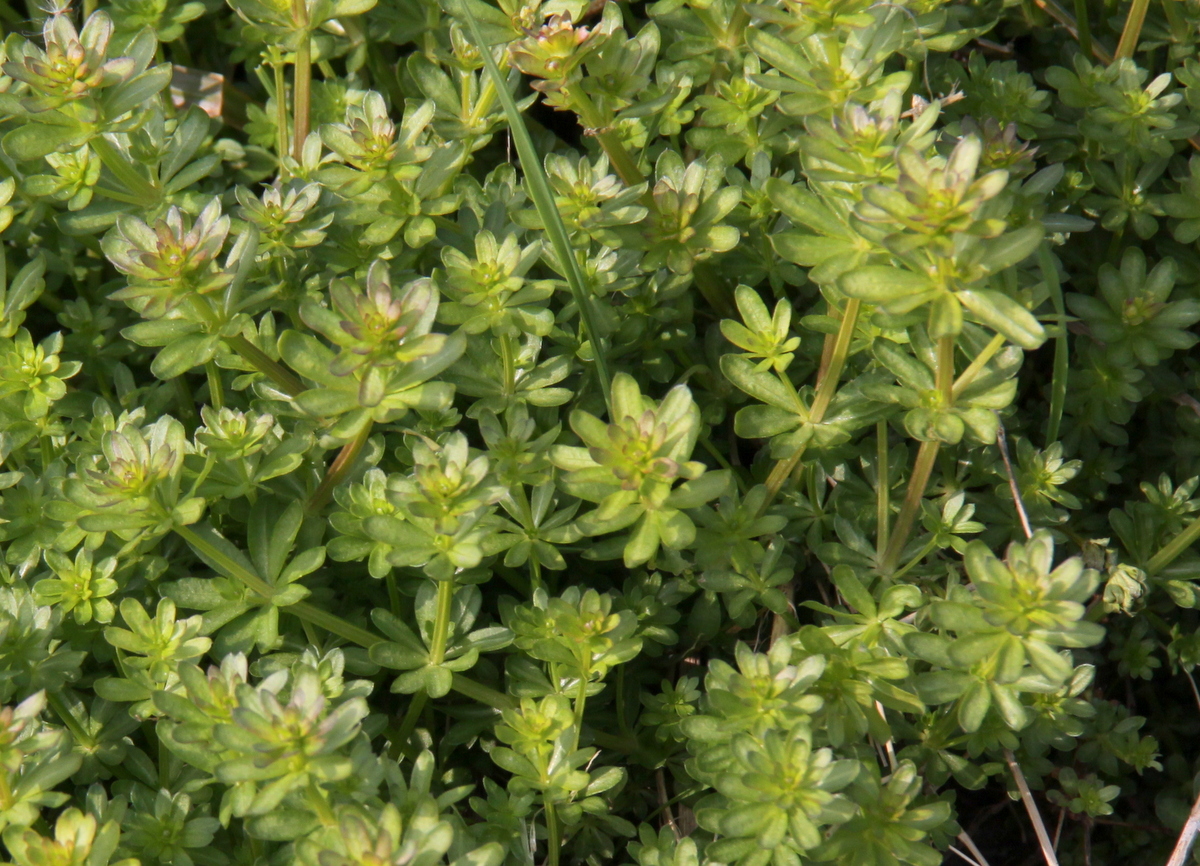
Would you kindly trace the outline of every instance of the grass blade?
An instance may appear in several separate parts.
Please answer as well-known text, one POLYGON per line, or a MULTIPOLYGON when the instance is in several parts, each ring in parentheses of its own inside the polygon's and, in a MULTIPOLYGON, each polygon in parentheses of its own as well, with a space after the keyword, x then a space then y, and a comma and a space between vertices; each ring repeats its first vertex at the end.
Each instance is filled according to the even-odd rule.
POLYGON ((1051 390, 1051 400, 1047 431, 1047 444, 1057 441, 1066 397, 1069 371, 1069 346, 1063 293, 1055 263, 1048 244, 1043 243, 1039 249, 1038 259, 1043 278, 1046 281, 1060 326, 1059 332, 1055 339, 1055 349, 1051 390))
POLYGON ((566 279, 578 306, 586 338, 591 341, 596 372, 606 403, 611 410, 611 377, 602 341, 597 330, 592 295, 586 283, 562 219, 555 205, 551 189, 535 147, 521 114, 493 55, 490 46, 485 43, 475 16, 469 3, 455 3, 467 23, 471 40, 480 53, 505 111, 512 136, 534 203, 559 260, 563 263, 566 279))

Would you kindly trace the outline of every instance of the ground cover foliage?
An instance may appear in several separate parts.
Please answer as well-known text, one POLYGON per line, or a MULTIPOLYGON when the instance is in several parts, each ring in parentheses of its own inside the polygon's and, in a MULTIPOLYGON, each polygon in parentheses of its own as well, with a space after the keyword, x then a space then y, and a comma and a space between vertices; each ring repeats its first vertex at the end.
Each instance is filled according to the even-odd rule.
POLYGON ((742 866, 1186 862, 1190 855, 1200 703, 1192 672, 1200 658, 1200 393, 1194 328, 1200 320, 1200 3, 803 0, 657 0, 651 4, 574 0, 122 0, 77 8, 0 3, 0 461, 0 836, 6 861, 24 866, 303 864, 742 866))

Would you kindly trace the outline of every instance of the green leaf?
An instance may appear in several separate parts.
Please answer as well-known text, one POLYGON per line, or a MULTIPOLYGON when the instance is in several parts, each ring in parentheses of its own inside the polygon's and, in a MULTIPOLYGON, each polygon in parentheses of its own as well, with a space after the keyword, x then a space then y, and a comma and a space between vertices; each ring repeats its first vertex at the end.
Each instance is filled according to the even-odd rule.
POLYGON ((88 138, 88 134, 76 126, 66 126, 26 121, 3 136, 2 143, 3 150, 12 158, 19 161, 37 160, 49 154, 77 147, 88 138))
POLYGON ((955 297, 982 323, 1022 348, 1033 349, 1040 347, 1047 337, 1041 325, 1029 311, 1012 299, 1000 292, 988 290, 964 290, 955 293, 955 297))

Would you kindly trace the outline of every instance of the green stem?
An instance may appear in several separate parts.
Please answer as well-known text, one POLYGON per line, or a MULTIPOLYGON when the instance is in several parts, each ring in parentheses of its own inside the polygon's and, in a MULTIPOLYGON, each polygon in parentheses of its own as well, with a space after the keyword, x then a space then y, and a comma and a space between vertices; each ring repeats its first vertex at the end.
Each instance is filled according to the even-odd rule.
POLYGON ((336 487, 342 483, 353 467, 369 438, 374 423, 368 420, 353 439, 346 443, 329 467, 320 484, 310 498, 306 506, 306 512, 311 515, 318 514, 328 504, 336 487))
POLYGON ((289 150, 288 143, 288 133, 289 125, 287 113, 286 88, 284 63, 281 56, 274 65, 274 77, 276 108, 276 144, 281 176, 285 173, 284 164, 284 159, 289 150))
POLYGON ((560 832, 555 806, 547 796, 544 801, 547 829, 547 866, 558 866, 560 858, 561 841, 560 832))
POLYGON ((310 780, 307 791, 307 796, 309 805, 317 815, 323 825, 327 827, 337 827, 337 821, 323 793, 318 787, 315 782, 310 780))
POLYGON ((452 682, 452 689, 477 702, 501 711, 518 708, 518 702, 510 696, 484 685, 461 674, 454 672, 452 682))
POLYGON ((1132 0, 1131 4, 1114 57, 1114 62, 1124 58, 1131 58, 1137 47, 1150 0, 1132 0))
POLYGON ((500 335, 498 339, 504 379, 503 386, 503 396, 511 397, 515 394, 516 386, 516 368, 512 338, 507 335, 500 335))
POLYGON ((1044 242, 1039 249, 1038 256, 1039 267, 1050 291, 1050 296, 1059 319, 1059 332, 1055 339, 1055 349, 1049 418, 1047 429, 1047 444, 1058 440, 1066 396, 1069 372, 1069 348, 1063 292, 1058 276, 1057 269, 1048 245, 1044 242))
POLYGON ((147 208, 154 208, 160 200, 160 191, 145 178, 119 148, 102 135, 92 138, 89 142, 90 147, 97 155, 105 167, 132 192, 137 196, 143 206, 147 208))
MULTIPOLYGON (((604 117, 581 86, 574 86, 563 90, 563 95, 575 110, 587 133, 595 137, 607 155, 612 166, 626 186, 635 186, 645 182, 645 178, 637 164, 620 139, 611 128, 611 121, 604 117)), ((651 197, 650 205, 654 204, 651 197)))
POLYGON ((1005 338, 1000 335, 995 335, 982 351, 953 383, 951 399, 957 400, 966 389, 975 380, 986 365, 1005 344, 1005 338))
POLYGON ((428 694, 423 691, 413 695, 401 724, 394 736, 394 741, 399 748, 405 748, 418 720, 428 701, 428 694))
MULTIPOLYGON (((447 641, 449 633, 453 600, 455 593, 455 582, 451 579, 439 582, 437 587, 436 616, 430 640, 428 660, 430 665, 439 666, 444 662, 447 641)), ((414 696, 396 735, 396 741, 400 744, 406 744, 428 699, 427 692, 421 692, 414 696)))
MULTIPOLYGON (((816 425, 823 421, 824 415, 834 396, 847 359, 861 304, 858 299, 851 299, 846 304, 836 338, 830 362, 818 385, 817 392, 809 412, 809 423, 816 425)), ((759 511, 760 515, 764 514, 803 456, 805 445, 800 445, 794 454, 777 462, 768 477, 766 484, 766 497, 759 511)))
MULTIPOLYGON (((938 441, 921 442, 904 502, 891 533, 881 566, 885 574, 895 569, 915 523, 920 507, 940 446, 938 441)), ((937 348, 936 388, 942 393, 944 409, 953 407, 955 395, 954 368, 955 339, 952 335, 939 338, 937 348)))
POLYGON ((273 359, 243 336, 237 335, 224 338, 226 345, 259 371, 276 383, 284 392, 294 397, 307 389, 296 375, 273 359))
POLYGON ((578 749, 579 737, 581 733, 587 696, 587 691, 588 677, 585 672, 581 671, 575 697, 574 706, 575 749, 578 749))
POLYGON ((1145 569, 1151 576, 1160 572, 1183 553, 1188 547, 1200 537, 1200 519, 1196 519, 1186 527, 1147 562, 1145 569))
POLYGON ((923 549, 898 571, 892 576, 893 580, 898 580, 904 575, 918 564, 927 556, 934 551, 937 545, 937 535, 933 534, 928 542, 923 549))
POLYGON ((308 137, 310 126, 312 70, 311 57, 311 35, 309 31, 309 19, 306 0, 292 0, 292 14, 293 22, 299 34, 299 43, 296 49, 293 83, 294 93, 292 157, 297 162, 301 162, 304 144, 308 137))
POLYGON ((882 568, 886 572, 894 570, 912 529, 941 444, 931 439, 921 443, 901 510, 891 531, 891 536, 883 558, 882 568))
POLYGON ((225 403, 225 397, 219 369, 214 361, 211 360, 205 363, 205 368, 209 389, 209 398, 212 406, 218 410, 224 407, 225 403))
POLYGON ((1090 56, 1092 52, 1092 45, 1087 4, 1087 0, 1074 0, 1078 40, 1082 51, 1085 56, 1090 56))
POLYGON ((449 632, 453 600, 455 593, 455 583, 453 579, 438 581, 436 604, 436 617, 431 636, 429 655, 429 662, 433 665, 440 665, 444 662, 446 646, 449 632))
POLYGON ((876 437, 877 441, 877 464, 876 468, 877 482, 877 552, 881 557, 887 546, 890 520, 890 484, 888 440, 888 421, 877 421, 876 437))
POLYGON ((478 49, 504 109, 530 192, 555 252, 577 305, 586 338, 592 341, 595 370, 607 405, 611 411, 611 379, 605 347, 597 325, 597 315, 593 308, 594 298, 575 253, 532 139, 490 47, 484 38, 470 5, 463 3, 458 7, 467 23, 472 43, 478 49))

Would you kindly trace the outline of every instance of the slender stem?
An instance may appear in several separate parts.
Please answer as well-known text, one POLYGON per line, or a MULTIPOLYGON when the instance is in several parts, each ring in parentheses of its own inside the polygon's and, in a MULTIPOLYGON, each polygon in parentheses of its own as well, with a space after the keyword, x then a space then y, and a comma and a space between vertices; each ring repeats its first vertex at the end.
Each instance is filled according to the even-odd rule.
POLYGON ((205 369, 209 388, 209 398, 212 406, 218 410, 224 407, 225 403, 225 397, 219 369, 214 361, 209 360, 205 365, 205 369))
MULTIPOLYGON (((816 425, 821 423, 835 393, 849 353, 849 347, 854 333, 861 303, 858 299, 851 299, 846 304, 834 345, 833 354, 829 364, 818 384, 817 392, 809 412, 809 423, 816 425)), ((802 458, 806 445, 800 445, 794 454, 777 462, 768 477, 766 484, 766 496, 759 510, 760 515, 766 512, 785 482, 802 458)))
POLYGON ((941 391, 946 403, 945 408, 948 409, 952 407, 954 399, 954 360, 955 338, 951 336, 945 336, 938 339, 937 349, 936 388, 941 391))
POLYGON ((1188 862, 1190 853, 1200 827, 1200 796, 1198 796, 1181 831, 1169 860, 1166 866, 1183 866, 1188 862))
POLYGON ((1114 62, 1126 58, 1131 58, 1138 44, 1149 4, 1149 0, 1133 0, 1130 7, 1114 57, 1114 62))
POLYGON ((308 803, 325 827, 337 827, 337 821, 324 795, 315 782, 310 780, 307 791, 308 803))
POLYGON ((545 231, 553 246, 579 310, 580 318, 586 338, 592 341, 594 366, 606 403, 611 410, 611 378, 604 342, 599 331, 592 290, 584 275, 560 214, 532 139, 490 47, 484 38, 470 5, 463 3, 459 7, 467 23, 472 43, 478 49, 504 109, 530 192, 545 227, 545 231))
POLYGON ((306 511, 311 515, 318 514, 328 503, 336 487, 341 484, 352 469, 368 440, 374 423, 368 420, 352 440, 346 443, 329 467, 323 479, 308 501, 306 511))
POLYGON ((966 830, 963 830, 958 837, 968 849, 976 860, 983 866, 990 866, 986 858, 966 830))
POLYGON ((309 30, 309 18, 306 0, 292 0, 292 12, 293 22, 299 34, 299 42, 296 49, 293 82, 294 92, 292 157, 299 163, 302 158, 304 144, 308 137, 310 125, 312 69, 311 58, 311 34, 309 30))
POLYGON ((1008 451, 1006 434, 1002 422, 997 429, 997 442, 1005 468, 1010 490, 1022 527, 1024 534, 1027 539, 1031 538, 1033 533, 1011 462, 1008 451))
POLYGON ((846 305, 836 338, 830 363, 819 383, 810 412, 812 423, 821 423, 828 408, 836 392, 845 363, 848 357, 850 344, 854 334, 861 303, 858 299, 850 299, 846 305))
POLYGON ((561 841, 560 831, 555 806, 547 796, 544 801, 547 829, 547 866, 558 866, 560 857, 561 841))
POLYGON ((92 138, 89 142, 90 147, 97 155, 105 167, 132 192, 137 196, 143 206, 153 208, 160 201, 160 191, 140 173, 122 151, 102 135, 92 138))
POLYGON ((1017 785, 1023 803, 1032 823, 1047 866, 1059 866, 1054 849, 1036 803, 1029 788, 1022 771, 1011 750, 1005 748, 1004 753, 1006 761, 1017 785))
POLYGON ((1146 565, 1146 571, 1151 575, 1157 574, 1172 562, 1200 537, 1200 518, 1192 522, 1150 559, 1146 565))
POLYGON ((1068 331, 1066 325, 1064 299, 1061 284, 1059 280, 1056 266, 1047 243, 1043 243, 1039 249, 1038 256, 1039 265, 1043 278, 1049 289, 1052 302, 1059 320, 1059 332, 1055 339, 1055 349, 1053 373, 1051 388, 1050 412, 1047 427, 1047 442, 1052 443, 1058 439, 1065 402, 1069 372, 1069 354, 1068 331))
POLYGON ((582 727, 587 696, 588 675, 585 671, 581 671, 575 697, 574 705, 575 747, 578 748, 579 737, 582 727))
POLYGON ((957 400, 965 390, 969 387, 982 371, 986 365, 1004 345, 1006 339, 1000 335, 995 335, 982 351, 968 366, 958 378, 954 381, 952 393, 953 399, 957 400))
POLYGON ((453 690, 480 703, 500 711, 518 708, 518 702, 510 696, 484 685, 461 674, 453 674, 452 686, 453 690))
POLYGON ((409 704, 400 726, 394 737, 394 741, 401 750, 405 748, 418 720, 428 701, 428 696, 427 692, 422 691, 415 694, 409 704))
POLYGON ((1074 0, 1074 4, 1078 33, 1078 40, 1082 51, 1085 56, 1092 54, 1092 41, 1091 37, 1087 4, 1087 0, 1074 0))
POLYGON ((224 338, 226 344, 252 366, 272 380, 284 391, 291 396, 295 396, 306 390, 302 382, 295 374, 273 359, 243 336, 238 335, 224 338))
POLYGON ((504 380, 503 385, 503 396, 510 397, 515 394, 516 386, 516 369, 512 338, 505 334, 501 334, 498 338, 504 380))
POLYGON ((449 632, 453 599, 455 594, 455 584, 454 579, 438 581, 436 604, 436 617, 431 637, 429 653, 429 662, 433 665, 440 665, 444 662, 447 640, 449 632))
POLYGON ((393 571, 389 570, 385 578, 387 588, 389 603, 389 609, 394 616, 400 617, 400 597, 395 576, 393 571))
POLYGON ((876 467, 877 483, 876 487, 877 505, 877 551, 880 556, 887 547, 890 518, 890 484, 888 438, 888 421, 877 421, 876 437, 877 441, 877 463, 876 467))
POLYGON ((587 94, 580 86, 571 86, 563 94, 571 104, 585 128, 585 132, 595 136, 621 180, 628 186, 633 186, 643 183, 645 179, 636 162, 587 94))
POLYGON ((273 65, 276 108, 276 145, 281 177, 285 172, 284 159, 289 150, 288 141, 289 126, 286 95, 285 66, 284 60, 280 56, 273 65))
POLYGON ((909 571, 917 565, 937 547, 938 538, 936 533, 931 535, 930 539, 921 551, 917 554, 906 564, 892 576, 893 580, 898 580, 909 571))
MULTIPOLYGON (((882 568, 889 572, 895 569, 915 522, 940 446, 939 442, 933 440, 922 442, 916 459, 904 502, 890 535, 889 542, 883 557, 882 568)), ((936 388, 942 392, 945 408, 949 409, 954 404, 954 363, 955 339, 952 335, 939 338, 937 348, 936 388)))
POLYGON ((373 645, 383 642, 383 639, 370 632, 316 606, 302 601, 284 608, 287 612, 346 640, 369 649, 373 645))
POLYGON ((911 532, 941 444, 933 439, 921 443, 901 510, 891 531, 888 545, 884 554, 882 566, 886 572, 894 569, 911 532))

